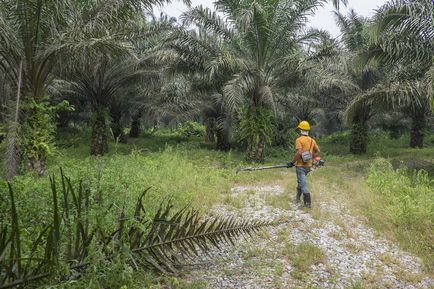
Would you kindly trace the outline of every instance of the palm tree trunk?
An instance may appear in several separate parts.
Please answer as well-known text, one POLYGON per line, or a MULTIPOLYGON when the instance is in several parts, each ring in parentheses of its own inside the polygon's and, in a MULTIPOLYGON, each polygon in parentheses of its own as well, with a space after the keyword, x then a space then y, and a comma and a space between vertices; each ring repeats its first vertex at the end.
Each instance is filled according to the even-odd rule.
POLYGON ((367 148, 369 139, 368 134, 368 129, 367 122, 370 117, 369 111, 367 108, 358 111, 353 118, 350 136, 350 152, 358 155, 367 153, 367 148))
POLYGON ((210 117, 205 120, 206 133, 205 136, 207 142, 215 142, 215 134, 216 130, 215 123, 215 119, 211 117, 210 117))
POLYGON ((285 125, 283 120, 276 120, 276 132, 273 136, 273 146, 277 146, 286 147, 288 146, 288 140, 289 142, 288 135, 288 129, 285 125))
POLYGON ((6 174, 6 180, 9 181, 17 174, 18 168, 20 161, 20 157, 18 153, 18 145, 19 138, 18 134, 19 120, 20 98, 21 94, 22 79, 23 65, 23 60, 21 60, 19 67, 18 79, 17 90, 16 103, 14 121, 10 124, 9 131, 7 137, 7 145, 5 155, 4 165, 6 174))
POLYGON ((39 176, 43 176, 47 168, 46 158, 45 155, 40 155, 37 157, 30 158, 30 164, 32 168, 32 170, 36 172, 38 175, 39 176))
POLYGON ((99 111, 95 113, 95 117, 92 129, 92 138, 91 151, 91 155, 103 155, 107 153, 108 153, 107 129, 107 124, 106 113, 103 111, 99 111))
POLYGON ((157 117, 156 118, 154 121, 153 127, 153 131, 159 131, 160 129, 160 119, 161 118, 157 117))
POLYGON ((127 138, 124 132, 123 127, 121 122, 122 116, 122 111, 119 109, 115 108, 110 110, 111 122, 111 128, 113 135, 114 141, 118 141, 121 143, 127 143, 127 138))
POLYGON ((71 119, 71 113, 68 111, 60 111, 58 112, 57 123, 57 128, 67 128, 69 123, 71 119))
POLYGON ((216 130, 216 149, 222 151, 227 151, 231 149, 229 138, 229 134, 226 128, 219 128, 217 129, 216 130))
POLYGON ((142 112, 140 111, 138 112, 132 116, 131 126, 129 136, 132 138, 138 138, 140 134, 140 121, 142 114, 142 112))
POLYGON ((368 136, 368 130, 366 122, 362 121, 353 124, 351 129, 350 140, 350 152, 354 154, 364 154, 367 152, 368 136))
POLYGON ((417 112, 411 116, 412 120, 412 126, 410 136, 410 147, 413 148, 422 148, 423 144, 426 126, 426 120, 425 113, 422 111, 418 113, 417 112))
POLYGON ((402 134, 401 130, 401 126, 398 122, 394 122, 387 128, 389 132, 389 137, 392 139, 398 139, 402 134))
POLYGON ((267 139, 271 139, 272 129, 272 112, 268 108, 261 106, 255 106, 247 109, 244 114, 240 125, 244 135, 246 142, 247 140, 246 160, 254 162, 263 162, 265 157, 265 148, 267 139))
POLYGON ((260 136, 258 141, 254 138, 249 139, 248 144, 248 146, 246 152, 246 157, 247 161, 263 163, 265 158, 265 146, 266 142, 265 140, 265 136, 260 136))

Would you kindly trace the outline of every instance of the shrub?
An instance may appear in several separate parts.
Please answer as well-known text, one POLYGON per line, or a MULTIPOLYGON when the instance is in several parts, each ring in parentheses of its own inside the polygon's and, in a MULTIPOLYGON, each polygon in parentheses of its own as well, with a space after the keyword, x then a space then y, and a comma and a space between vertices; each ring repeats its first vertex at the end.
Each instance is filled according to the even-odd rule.
POLYGON ((282 147, 288 149, 292 152, 294 151, 295 153, 295 140, 297 139, 298 135, 297 131, 292 127, 286 128, 282 128, 280 129, 276 126, 273 132, 272 139, 272 147, 282 147))
POLYGON ((379 129, 374 129, 369 131, 369 136, 370 140, 380 140, 387 141, 391 139, 389 135, 386 131, 379 129))
POLYGON ((323 138, 323 141, 334 144, 338 144, 347 145, 349 142, 350 132, 348 131, 344 131, 340 132, 336 132, 323 138))
POLYGON ((426 138, 425 143, 428 145, 434 145, 434 133, 428 133, 427 137, 426 138))
POLYGON ((197 122, 193 121, 186 121, 186 122, 178 124, 177 128, 176 126, 175 134, 179 136, 187 138, 194 137, 204 137, 205 135, 205 130, 206 132, 205 126, 197 122))

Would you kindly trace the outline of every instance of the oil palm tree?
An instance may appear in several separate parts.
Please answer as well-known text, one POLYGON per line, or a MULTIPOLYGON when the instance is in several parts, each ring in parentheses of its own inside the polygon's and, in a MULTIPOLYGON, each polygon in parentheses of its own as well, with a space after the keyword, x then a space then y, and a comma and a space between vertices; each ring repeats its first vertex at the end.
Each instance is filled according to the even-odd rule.
MULTIPOLYGON (((74 65, 76 59, 83 55, 103 51, 124 50, 129 48, 125 46, 124 37, 119 37, 119 32, 132 22, 130 17, 139 9, 164 2, 157 0, 147 0, 95 1, 91 0, 81 1, 63 0, 59 1, 41 0, 5 0, 0 2, 0 69, 7 74, 12 83, 17 83, 19 63, 23 63, 22 77, 23 81, 22 90, 23 102, 39 102, 48 95, 48 89, 54 78, 56 70, 63 69, 70 65, 74 65)), ((38 150, 32 154, 37 157, 32 159, 43 166, 47 153, 45 149, 49 144, 37 145, 38 150)), ((35 135, 47 129, 34 123, 28 131, 35 135)), ((21 114, 20 123, 25 123, 28 118, 34 111, 28 109, 21 114)), ((28 141, 29 137, 24 136, 28 141)))
POLYGON ((171 18, 162 13, 158 17, 152 14, 148 15, 141 33, 135 33, 138 35, 132 39, 135 53, 142 59, 143 67, 153 71, 153 82, 140 83, 140 92, 127 98, 124 97, 118 100, 121 105, 126 107, 125 113, 127 117, 131 119, 130 137, 138 137, 140 133, 140 123, 143 117, 145 117, 157 123, 162 116, 183 114, 186 109, 184 101, 186 96, 183 88, 187 87, 184 83, 180 82, 169 73, 166 73, 167 67, 167 61, 161 57, 161 52, 167 40, 172 34, 175 28, 176 22, 176 18, 171 18), (174 98, 166 95, 171 86, 174 90, 170 92, 174 98), (183 104, 178 106, 179 102, 183 104))
MULTIPOLYGON (((66 9, 64 2, 60 1, 1 1, 0 6, 0 67, 7 76, 11 83, 16 83, 20 73, 23 84, 20 88, 22 93, 24 102, 30 99, 36 99, 40 100, 45 96, 46 86, 49 82, 49 78, 53 65, 54 61, 53 57, 39 57, 40 53, 51 40, 54 34, 62 31, 65 26, 65 16, 60 12, 66 9), (19 71, 18 67, 23 67, 19 71)), ((13 138, 14 140, 8 148, 6 156, 7 159, 19 159, 14 155, 18 155, 18 138, 13 138)), ((47 152, 41 149, 34 154, 38 158, 32 158, 34 162, 31 166, 36 166, 37 161, 44 163, 47 152)), ((7 174, 10 176, 16 173, 17 164, 11 161, 6 167, 7 174)), ((9 124, 12 127, 18 127, 18 123, 26 123, 25 119, 14 117, 18 122, 9 124)), ((17 89, 17 85, 13 85, 14 89, 17 89)), ((27 114, 21 114, 22 117, 27 114)))
POLYGON ((119 101, 122 96, 129 95, 136 95, 140 93, 140 85, 136 85, 146 79, 151 80, 158 74, 141 66, 141 61, 133 56, 117 57, 111 57, 107 55, 101 55, 100 57, 85 61, 83 66, 81 66, 65 80, 58 82, 58 86, 57 90, 61 93, 68 94, 73 97, 83 99, 83 103, 88 105, 92 113, 92 138, 90 151, 92 155, 105 155, 108 151, 108 127, 110 108, 122 109, 119 106, 119 101))
POLYGON ((227 105, 239 115, 241 114, 241 126, 246 125, 242 130, 247 144, 246 159, 254 161, 263 161, 266 143, 271 133, 272 109, 275 101, 275 97, 286 83, 282 80, 298 70, 298 62, 294 61, 294 57, 301 49, 302 44, 317 36, 316 32, 305 33, 304 28, 307 16, 312 14, 317 7, 321 6, 325 2, 320 0, 298 1, 288 1, 284 0, 274 1, 265 0, 257 1, 237 1, 221 0, 215 2, 216 10, 225 16, 225 21, 216 14, 200 6, 192 9, 182 16, 186 25, 195 24, 209 34, 208 39, 215 35, 219 41, 218 47, 205 41, 206 45, 196 46, 196 50, 211 50, 215 55, 204 61, 204 69, 212 80, 216 75, 226 75, 229 79, 223 79, 219 87, 227 105))
MULTIPOLYGON (((359 90, 350 95, 350 100, 345 104, 349 105, 361 93, 365 92, 371 88, 382 79, 383 75, 382 71, 376 65, 364 64, 361 59, 363 54, 370 49, 369 37, 367 32, 370 24, 369 20, 358 15, 353 10, 347 16, 343 15, 338 12, 335 13, 337 21, 342 33, 342 40, 346 48, 345 55, 346 66, 347 72, 351 77, 356 85, 358 86, 359 90)), ((368 141, 368 120, 373 116, 373 106, 367 102, 364 106, 361 105, 354 109, 352 113, 346 115, 346 121, 351 127, 350 151, 355 154, 361 154, 366 153, 368 141)))
POLYGON ((378 84, 364 93, 357 96, 350 104, 345 113, 347 118, 351 118, 356 111, 368 106, 374 106, 381 110, 392 110, 396 112, 401 112, 412 120, 409 146, 413 148, 416 147, 422 148, 425 132, 427 128, 427 117, 431 114, 430 105, 430 101, 432 98, 429 91, 432 87, 426 77, 421 79, 415 79, 407 75, 407 80, 401 74, 397 74, 383 82, 378 84))
MULTIPOLYGON (((192 80, 191 93, 197 97, 193 98, 202 100, 195 103, 200 105, 201 112, 207 131, 207 139, 211 141, 215 141, 217 150, 227 151, 231 148, 229 136, 230 127, 231 123, 230 110, 223 96, 223 84, 230 79, 230 77, 234 72, 233 68, 229 66, 224 69, 220 69, 218 73, 209 73, 208 66, 210 60, 218 58, 223 52, 225 44, 225 40, 219 34, 212 31, 208 31, 203 27, 199 27, 198 31, 192 30, 188 31, 182 30, 176 32, 173 39, 167 43, 167 48, 164 52, 169 61, 169 71, 176 74, 187 75, 192 80)), ((215 17, 215 15, 208 15, 208 17, 215 17)), ((211 13, 204 10, 203 13, 211 13)))
POLYGON ((432 23, 433 8, 432 1, 426 0, 409 1, 399 0, 393 0, 384 5, 376 14, 374 23, 370 31, 371 44, 375 49, 370 49, 364 54, 365 62, 376 62, 389 70, 389 77, 384 81, 363 94, 359 95, 351 104, 346 115, 351 115, 364 104, 378 105, 384 109, 390 109, 403 112, 412 119, 412 127, 410 137, 410 147, 422 147, 424 135, 426 128, 426 118, 430 112, 430 107, 433 103, 434 51, 434 27, 432 23))

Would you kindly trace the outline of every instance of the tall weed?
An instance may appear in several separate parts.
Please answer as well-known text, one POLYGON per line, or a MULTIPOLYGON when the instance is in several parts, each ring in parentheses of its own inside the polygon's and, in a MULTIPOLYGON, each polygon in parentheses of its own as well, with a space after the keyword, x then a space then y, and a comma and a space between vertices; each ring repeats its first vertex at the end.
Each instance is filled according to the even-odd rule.
POLYGON ((375 203, 371 209, 373 214, 382 213, 382 224, 390 227, 397 239, 403 241, 404 245, 426 256, 426 264, 428 268, 434 268, 434 250, 432 240, 434 229, 434 182, 425 170, 412 170, 402 167, 398 169, 394 169, 389 161, 382 159, 377 159, 372 163, 367 180, 368 185, 378 193, 379 202, 375 203))

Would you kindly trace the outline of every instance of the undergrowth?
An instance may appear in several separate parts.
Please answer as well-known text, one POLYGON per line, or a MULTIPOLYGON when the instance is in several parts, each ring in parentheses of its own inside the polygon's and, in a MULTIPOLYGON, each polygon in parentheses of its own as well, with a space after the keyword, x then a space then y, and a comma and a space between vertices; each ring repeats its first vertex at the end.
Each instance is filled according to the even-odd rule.
POLYGON ((434 218, 434 180, 429 177, 428 173, 424 170, 413 170, 403 167, 396 169, 392 167, 391 163, 383 159, 379 159, 372 163, 367 179, 367 183, 377 194, 377 202, 373 202, 368 211, 368 216, 375 219, 378 226, 383 226, 393 232, 397 240, 414 252, 423 257, 425 266, 428 271, 434 270, 434 250, 433 246, 434 218))
MULTIPOLYGON (((114 203, 113 216, 118 216, 120 208, 126 208, 126 214, 134 213, 128 210, 146 187, 152 187, 146 201, 147 211, 151 214, 155 213, 161 200, 172 199, 175 208, 191 205, 205 213, 214 204, 228 202, 231 187, 238 184, 254 184, 267 183, 287 176, 279 170, 235 174, 235 168, 245 165, 243 155, 240 151, 221 152, 210 150, 210 146, 197 137, 186 138, 166 133, 130 139, 128 144, 110 143, 110 153, 103 157, 90 157, 86 136, 58 138, 60 144, 48 161, 48 174, 57 174, 60 166, 72 180, 85 179, 84 185, 92 190, 92 194, 103 191, 103 197, 114 203)), ((317 173, 319 179, 325 177, 328 183, 335 183, 340 187, 347 185, 347 179, 336 178, 336 174, 368 176, 368 183, 372 191, 363 206, 370 221, 380 232, 390 232, 404 248, 422 257, 428 270, 432 270, 434 257, 432 243, 434 204, 432 175, 394 166, 384 160, 379 160, 370 165, 373 158, 378 156, 401 161, 423 162, 423 167, 429 169, 434 151, 433 144, 428 140, 426 148, 417 150, 406 148, 408 140, 406 136, 393 141, 379 133, 374 142, 368 145, 368 155, 355 157, 349 154, 344 135, 317 140, 328 165, 317 173)), ((94 265, 86 276, 77 284, 73 281, 65 283, 58 288, 150 288, 163 288, 168 284, 173 288, 198 288, 202 285, 184 283, 182 278, 160 276, 133 270, 123 263, 111 264, 102 262, 94 265)), ((47 202, 49 181, 47 177, 39 178, 28 172, 14 179, 13 186, 17 194, 17 208, 23 223, 27 225, 24 235, 31 236, 51 204, 47 202)), ((292 158, 291 148, 274 147, 267 151, 266 164, 285 163, 292 158)), ((7 213, 7 194, 0 194, 0 219, 5 220, 7 213)), ((0 180, 0 191, 6 190, 6 183, 0 180)), ((321 253, 312 255, 314 260, 321 260, 321 253)), ((270 200, 274 204, 285 200, 270 200)), ((300 273, 304 270, 301 262, 300 273)))

